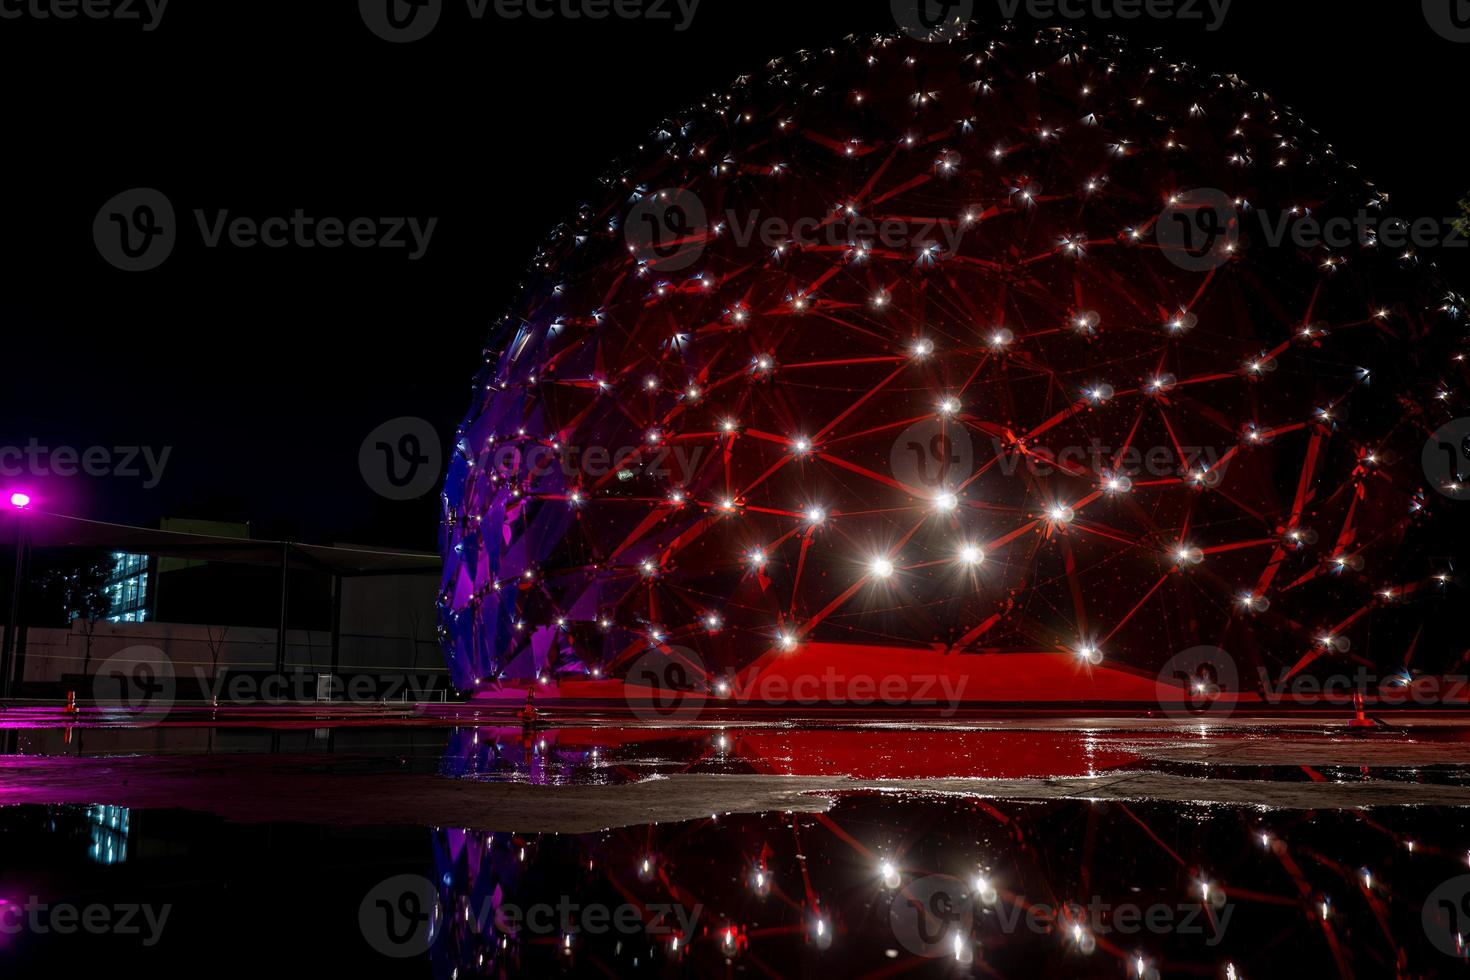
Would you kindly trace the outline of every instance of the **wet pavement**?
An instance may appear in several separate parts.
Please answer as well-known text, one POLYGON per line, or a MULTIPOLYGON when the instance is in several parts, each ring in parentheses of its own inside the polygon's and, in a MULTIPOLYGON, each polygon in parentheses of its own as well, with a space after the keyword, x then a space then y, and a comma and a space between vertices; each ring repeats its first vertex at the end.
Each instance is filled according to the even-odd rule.
POLYGON ((272 943, 290 943, 299 974, 464 978, 484 976, 1237 976, 1423 976, 1464 973, 1470 928, 1470 725, 1440 714, 1361 731, 1337 721, 1234 719, 1227 725, 1025 719, 919 725, 724 723, 640 726, 617 722, 523 726, 458 712, 296 712, 173 717, 151 728, 93 714, 63 726, 34 714, 4 716, 0 760, 0 966, 6 976, 67 976, 129 958, 144 975, 258 975, 279 970, 272 943))

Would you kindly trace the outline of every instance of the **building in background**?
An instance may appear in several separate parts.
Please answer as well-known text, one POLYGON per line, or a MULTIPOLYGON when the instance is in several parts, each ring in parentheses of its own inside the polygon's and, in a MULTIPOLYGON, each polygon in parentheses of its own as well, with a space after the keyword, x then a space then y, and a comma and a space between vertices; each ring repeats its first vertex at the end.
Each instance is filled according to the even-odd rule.
POLYGON ((106 619, 111 623, 132 622, 144 622, 151 619, 151 602, 154 592, 152 585, 154 574, 154 562, 147 556, 123 552, 113 552, 113 558, 116 563, 112 575, 106 583, 105 589, 112 605, 106 619))
MULTIPOLYGON (((161 619, 189 623, 223 621, 238 612, 238 602, 233 601, 249 583, 248 579, 262 577, 257 569, 244 570, 206 561, 178 558, 156 558, 129 552, 113 552, 116 568, 105 589, 112 603, 107 622, 143 622, 161 619)), ((246 540, 251 537, 248 523, 172 518, 164 518, 158 526, 162 531, 246 540)), ((261 602, 262 612, 250 619, 267 622, 265 604, 261 602)))
POLYGON ((374 695, 394 700, 443 698, 448 681, 438 643, 436 599, 443 567, 439 555, 357 545, 321 546, 251 538, 249 524, 167 519, 155 530, 50 515, 38 516, 29 525, 35 547, 60 553, 91 553, 113 565, 102 586, 111 604, 101 621, 50 625, 26 624, 16 663, 26 696, 49 697, 90 690, 90 678, 116 655, 131 660, 156 656, 175 681, 180 701, 205 697, 211 687, 234 675, 299 674, 318 679, 324 690, 342 691, 347 681, 367 679, 374 695))

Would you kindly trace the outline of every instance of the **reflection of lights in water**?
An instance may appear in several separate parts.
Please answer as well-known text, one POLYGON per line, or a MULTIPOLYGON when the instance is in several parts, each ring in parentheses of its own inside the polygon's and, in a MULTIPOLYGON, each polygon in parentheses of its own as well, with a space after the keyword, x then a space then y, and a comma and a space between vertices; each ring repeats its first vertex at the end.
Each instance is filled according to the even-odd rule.
POLYGON ((111 864, 121 863, 127 859, 127 845, 129 833, 130 808, 107 805, 97 805, 89 808, 88 815, 91 826, 91 843, 89 854, 94 863, 111 864))
MULTIPOLYGON (((533 903, 606 883, 645 902, 670 902, 686 892, 723 911, 760 906, 747 931, 730 921, 638 939, 573 931, 572 954, 576 962, 620 956, 618 963, 711 957, 803 965, 798 957, 824 955, 827 970, 842 976, 913 963, 919 954, 886 929, 890 913, 912 926, 911 900, 926 894, 916 886, 927 875, 953 873, 975 926, 930 918, 924 949, 952 965, 983 961, 1000 976, 1039 975, 1055 955, 1112 961, 1127 980, 1156 980, 1179 962, 1197 976, 1257 977, 1279 971, 1284 964, 1308 976, 1331 960, 1330 935, 1356 958, 1382 937, 1340 927, 1367 920, 1384 907, 1411 976, 1439 956, 1417 925, 1420 907, 1429 890, 1464 870, 1468 854, 1456 827, 1445 833, 1447 808, 1431 806, 1383 811, 1382 825, 1365 834, 1352 810, 1328 806, 1311 814, 1273 810, 1269 827, 1255 808, 1214 808, 1234 839, 1266 860, 1240 862, 1221 836, 1197 837, 1193 805, 1153 801, 1127 808, 1081 801, 993 800, 998 829, 959 802, 843 793, 821 822, 802 822, 794 836, 789 815, 719 814, 718 823, 682 819, 603 832, 498 836, 458 830, 439 831, 443 901, 463 919, 463 899, 495 887, 532 889, 518 900, 533 903), (1059 912, 1050 941, 990 943, 981 924, 1076 888, 1076 881, 1057 874, 1024 842, 1045 839, 1053 851, 1081 855, 1090 876, 1086 894, 1115 909, 1127 904, 1190 907, 1197 923, 1231 921, 1218 946, 1166 949, 1124 947, 1080 906, 1059 912), (1298 888, 1281 870, 1284 861, 1296 862, 1306 885, 1306 917, 1281 918, 1272 906, 1298 903, 1298 888), (1287 931, 1289 939, 1263 958, 1253 939, 1260 926, 1287 931), (1138 844, 1084 851, 1090 823, 1098 840, 1138 844), (1275 896, 1270 904, 1237 900, 1248 893, 1275 896), (866 928, 876 908, 883 930, 866 928), (1193 871, 1181 878, 1175 852, 1193 871), (514 861, 522 841, 527 845, 524 865, 514 861), (792 895, 813 898, 789 905, 792 895)), ((843 735, 743 730, 741 750, 756 758, 850 760, 843 735)), ((1072 734, 1047 759, 1075 775, 1117 769, 1116 740, 1098 729, 1072 734)), ((498 935, 447 931, 444 946, 460 967, 507 964, 498 935)), ((662 749, 643 759, 700 764, 718 737, 734 743, 728 729, 713 727, 677 736, 688 757, 662 749)), ((565 964, 557 938, 566 930, 556 928, 537 945, 511 939, 512 955, 565 964)), ((931 743, 937 748, 1015 745, 1013 736, 972 742, 948 731, 931 743)), ((462 749, 495 741, 487 727, 476 742, 463 730, 462 749)), ((903 755, 925 755, 929 746, 916 741, 903 755)), ((1444 933, 1445 949, 1455 948, 1453 932, 1444 933)), ((1033 747, 1045 743, 1036 733, 1027 733, 1033 747)), ((641 731, 630 745, 647 745, 641 731)))

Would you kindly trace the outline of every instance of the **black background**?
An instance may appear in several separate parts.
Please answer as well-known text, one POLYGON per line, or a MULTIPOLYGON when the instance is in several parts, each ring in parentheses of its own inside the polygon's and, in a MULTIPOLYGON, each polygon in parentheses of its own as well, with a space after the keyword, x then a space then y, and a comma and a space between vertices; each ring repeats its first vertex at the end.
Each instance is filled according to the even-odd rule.
MULTIPOLYGON (((250 520, 257 535, 435 548, 437 494, 404 504, 376 496, 360 474, 357 450, 370 430, 395 416, 421 416, 448 438, 469 404, 469 383, 491 324, 514 301, 516 285, 538 241, 585 198, 597 196, 596 178, 659 122, 777 55, 833 42, 848 33, 895 30, 889 0, 702 0, 687 32, 666 21, 469 18, 464 0, 450 0, 434 33, 415 44, 390 45, 367 30, 354 0, 172 0, 154 32, 133 21, 0 20, 0 82, 6 186, 0 248, 0 446, 171 446, 165 477, 155 490, 125 477, 27 480, 49 510, 143 524, 168 515, 250 520), (428 255, 411 263, 402 251, 202 248, 192 209, 262 218, 301 209, 317 217, 438 217, 428 255), (111 196, 139 185, 163 190, 180 215, 180 244, 160 269, 131 275, 108 266, 92 244, 92 219, 111 196)), ((1331 0, 1235 0, 1220 31, 1196 21, 1082 22, 1164 45, 1170 57, 1240 75, 1304 117, 1387 191, 1393 216, 1451 216, 1470 185, 1463 161, 1464 81, 1470 50, 1431 31, 1418 0, 1349 4, 1331 0)), ((1465 251, 1434 256, 1465 284, 1465 251)), ((999 23, 998 0, 977 0, 977 21, 999 23)))

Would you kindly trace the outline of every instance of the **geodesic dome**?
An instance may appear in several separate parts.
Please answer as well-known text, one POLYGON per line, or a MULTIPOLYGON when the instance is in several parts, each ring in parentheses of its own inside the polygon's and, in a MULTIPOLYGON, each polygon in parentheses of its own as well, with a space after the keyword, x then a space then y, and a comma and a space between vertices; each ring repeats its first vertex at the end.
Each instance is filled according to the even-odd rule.
POLYGON ((1248 678, 1358 665, 1388 673, 1455 664, 1463 645, 1431 611, 1451 587, 1453 490, 1420 460, 1430 434, 1465 412, 1461 303, 1412 252, 1366 235, 1334 248, 1297 234, 1329 216, 1385 215, 1387 198, 1292 113, 1243 82, 1113 40, 1050 29, 938 40, 869 36, 774 61, 663 124, 537 254, 521 299, 496 331, 453 457, 443 501, 442 635, 456 684, 567 674, 614 677, 648 654, 686 657, 698 678, 843 646, 966 655, 1055 654, 1154 674, 1179 651, 1205 643, 1226 651, 1248 678))

